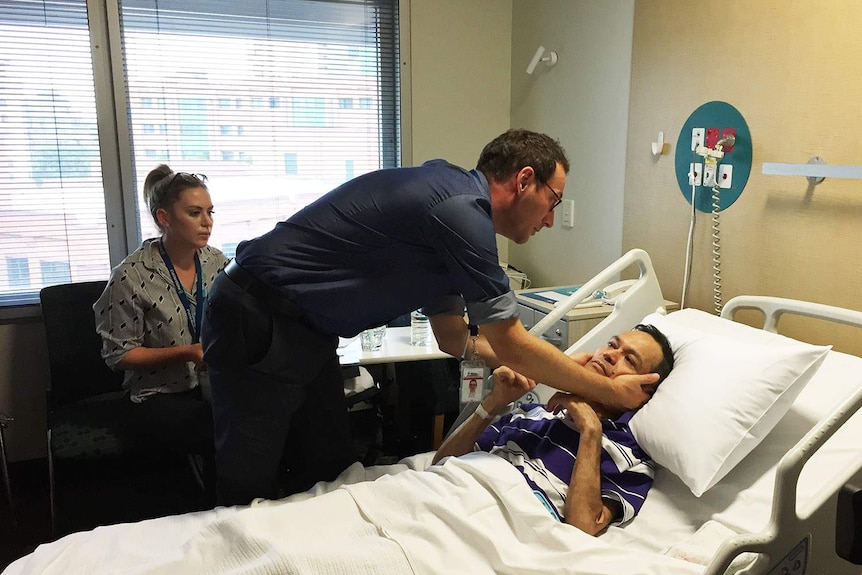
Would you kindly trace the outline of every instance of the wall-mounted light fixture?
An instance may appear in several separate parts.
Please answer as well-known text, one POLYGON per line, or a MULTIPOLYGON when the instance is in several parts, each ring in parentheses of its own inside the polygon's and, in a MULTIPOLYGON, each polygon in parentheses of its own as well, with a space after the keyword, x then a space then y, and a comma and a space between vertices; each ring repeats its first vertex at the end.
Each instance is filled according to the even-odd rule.
POLYGON ((527 74, 532 75, 540 62, 542 62, 549 68, 555 66, 558 60, 558 56, 556 52, 552 50, 547 50, 542 46, 540 45, 526 69, 527 74))

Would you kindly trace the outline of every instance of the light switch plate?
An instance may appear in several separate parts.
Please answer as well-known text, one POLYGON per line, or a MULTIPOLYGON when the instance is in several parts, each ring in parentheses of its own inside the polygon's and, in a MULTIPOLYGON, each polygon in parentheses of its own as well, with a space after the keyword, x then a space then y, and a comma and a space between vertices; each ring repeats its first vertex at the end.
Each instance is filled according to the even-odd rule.
POLYGON ((563 228, 574 228, 574 201, 569 199, 570 200, 562 200, 562 224, 563 228))

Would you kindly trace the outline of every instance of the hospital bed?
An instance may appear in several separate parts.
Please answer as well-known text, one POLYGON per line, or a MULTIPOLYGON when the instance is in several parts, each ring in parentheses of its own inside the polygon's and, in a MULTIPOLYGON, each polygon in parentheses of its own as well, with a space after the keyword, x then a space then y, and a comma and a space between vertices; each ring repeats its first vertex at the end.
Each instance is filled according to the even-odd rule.
MULTIPOLYGON (((730 572, 747 575, 858 574, 862 569, 835 553, 836 535, 845 539, 848 535, 836 529, 837 501, 844 485, 862 480, 862 420, 856 413, 862 404, 862 358, 828 350, 809 381, 764 440, 716 484, 698 497, 677 477, 661 467, 640 514, 625 527, 613 526, 596 539, 550 517, 511 465, 489 454, 470 454, 427 469, 432 454, 419 454, 394 465, 364 468, 356 463, 333 482, 317 484, 311 491, 281 500, 101 528, 68 536, 39 548, 10 566, 5 573, 258 573, 467 573, 716 574, 730 572)), ((611 314, 568 351, 591 350, 655 312, 662 313, 662 294, 647 253, 633 249, 584 285, 532 329, 539 334, 576 304, 633 269, 638 277, 633 287, 617 299, 611 314)), ((761 309, 766 331, 775 332, 780 316, 792 313, 862 327, 862 312, 775 298, 748 297, 729 300, 721 315, 730 317, 740 310, 761 309)), ((540 386, 535 391, 541 400, 551 392, 540 386)))

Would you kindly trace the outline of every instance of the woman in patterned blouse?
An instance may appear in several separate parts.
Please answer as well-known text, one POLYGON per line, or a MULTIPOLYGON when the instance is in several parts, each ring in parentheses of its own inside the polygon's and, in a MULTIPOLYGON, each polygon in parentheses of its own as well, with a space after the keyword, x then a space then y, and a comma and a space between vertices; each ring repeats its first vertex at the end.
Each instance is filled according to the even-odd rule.
MULTIPOLYGON (((102 355, 109 367, 125 371, 124 388, 128 390, 132 405, 130 423, 144 436, 183 453, 203 455, 205 475, 210 475, 213 447, 211 407, 205 398, 208 385, 201 346, 198 340, 204 302, 209 284, 229 261, 222 252, 208 245, 213 223, 213 206, 204 176, 171 170, 167 165, 160 165, 147 175, 144 185, 144 198, 161 235, 144 241, 141 247, 127 257, 114 269, 104 292, 94 306, 97 331, 103 340, 102 355)), ((213 487, 206 481, 208 491, 213 487)))

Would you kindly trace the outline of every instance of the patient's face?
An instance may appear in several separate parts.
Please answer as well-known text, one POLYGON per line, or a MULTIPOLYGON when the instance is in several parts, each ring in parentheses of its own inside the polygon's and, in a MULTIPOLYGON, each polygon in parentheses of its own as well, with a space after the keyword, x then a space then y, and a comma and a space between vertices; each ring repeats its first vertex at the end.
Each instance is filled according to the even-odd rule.
POLYGON ((587 363, 586 367, 611 378, 629 374, 644 374, 651 373, 660 363, 663 357, 660 345, 647 333, 639 331, 628 331, 612 338, 607 344, 596 351, 587 363))

